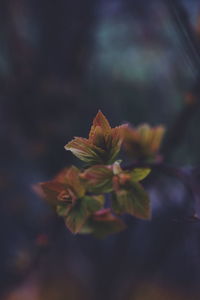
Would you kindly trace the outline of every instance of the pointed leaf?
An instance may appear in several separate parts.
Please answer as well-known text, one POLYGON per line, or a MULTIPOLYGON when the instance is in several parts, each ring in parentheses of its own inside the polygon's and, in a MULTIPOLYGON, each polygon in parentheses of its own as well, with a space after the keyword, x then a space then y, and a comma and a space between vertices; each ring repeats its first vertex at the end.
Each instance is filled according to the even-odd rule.
POLYGON ((110 156, 109 162, 110 164, 114 162, 121 148, 121 146, 123 139, 123 129, 128 126, 125 124, 111 129, 111 133, 105 137, 106 139, 106 146, 110 153, 109 154, 109 158, 110 156))
POLYGON ((56 211, 58 215, 62 217, 66 217, 70 211, 72 207, 72 205, 70 204, 63 203, 59 203, 56 208, 56 211))
POLYGON ((82 199, 79 199, 76 203, 66 215, 65 219, 65 223, 68 229, 73 233, 78 233, 86 222, 90 214, 83 204, 82 199))
POLYGON ((96 211, 97 211, 102 208, 104 202, 103 198, 95 198, 87 196, 83 198, 78 200, 71 208, 68 214, 66 215, 65 220, 66 225, 70 231, 74 233, 78 233, 86 222, 89 217, 90 216, 96 211))
POLYGON ((80 173, 79 169, 74 166, 72 166, 72 167, 68 169, 66 176, 67 177, 67 181, 66 183, 69 188, 73 191, 77 198, 80 198, 84 196, 85 194, 85 187, 83 183, 80 178, 80 173))
POLYGON ((38 188, 42 189, 40 194, 50 205, 55 206, 57 205, 58 201, 58 196, 64 189, 64 185, 56 181, 52 180, 52 181, 40 183, 38 184, 38 188))
POLYGON ((92 233, 95 237, 100 238, 104 238, 108 235, 116 233, 123 231, 126 227, 126 226, 122 220, 112 214, 110 209, 103 209, 93 214, 93 216, 89 218, 87 222, 81 230, 81 233, 92 233))
POLYGON ((153 132, 148 124, 143 124, 141 125, 137 128, 137 129, 140 135, 140 139, 142 143, 143 144, 145 145, 150 143, 150 142, 152 138, 153 132))
POLYGON ((162 126, 156 126, 154 130, 154 134, 151 141, 151 149, 153 152, 157 152, 159 150, 163 137, 165 132, 165 128, 162 126))
POLYGON ((99 110, 93 121, 93 124, 91 128, 89 136, 89 140, 93 142, 93 141, 95 134, 95 130, 97 126, 101 129, 104 134, 104 135, 109 134, 109 133, 111 129, 110 125, 107 119, 100 110, 99 110))
POLYGON ((35 187, 35 189, 37 193, 38 193, 48 201, 54 207, 59 204, 59 202, 71 203, 75 202, 77 198, 80 198, 84 196, 86 191, 84 183, 81 180, 79 176, 80 172, 78 168, 77 168, 73 166, 69 168, 66 168, 59 173, 53 180, 46 182, 40 183, 38 186, 37 191, 35 187))
POLYGON ((150 127, 148 124, 143 124, 135 128, 127 127, 123 129, 124 142, 123 144, 126 151, 130 154, 136 159, 142 160, 146 159, 150 160, 155 159, 160 147, 163 137, 165 130, 163 126, 150 127))
POLYGON ((65 146, 65 149, 70 151, 77 157, 83 161, 92 164, 102 163, 102 159, 101 156, 104 155, 105 155, 105 151, 102 149, 90 143, 89 140, 82 138, 77 137, 75 138, 65 146))
POLYGON ((131 180, 135 182, 141 181, 142 180, 148 176, 148 174, 152 171, 148 168, 136 168, 134 169, 130 172, 131 180))
POLYGON ((81 178, 82 178, 85 180, 89 191, 95 193, 107 193, 112 191, 112 180, 113 174, 112 170, 108 167, 103 165, 96 165, 87 169, 81 174, 81 178))
POLYGON ((144 190, 140 184, 135 182, 132 182, 132 187, 128 189, 124 189, 118 190, 114 195, 113 193, 112 206, 113 210, 118 214, 128 213, 138 218, 144 219, 148 219, 151 217, 150 202, 148 195, 144 190))
POLYGON ((100 164, 109 164, 113 163, 116 157, 120 150, 123 136, 122 132, 122 128, 124 128, 124 125, 111 129, 110 125, 108 121, 101 111, 99 111, 93 121, 93 124, 90 131, 89 135, 89 139, 82 138, 76 137, 65 146, 65 149, 71 151, 75 156, 84 161, 89 165, 100 164))
POLYGON ((92 128, 92 138, 90 138, 90 142, 92 142, 92 144, 104 150, 106 150, 105 135, 104 131, 103 130, 100 126, 96 126, 92 128))

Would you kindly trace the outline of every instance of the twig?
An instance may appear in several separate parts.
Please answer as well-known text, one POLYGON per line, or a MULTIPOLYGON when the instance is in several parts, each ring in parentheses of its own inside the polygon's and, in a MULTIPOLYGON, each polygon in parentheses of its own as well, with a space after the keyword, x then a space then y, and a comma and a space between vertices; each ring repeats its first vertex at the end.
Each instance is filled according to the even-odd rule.
POLYGON ((200 98, 199 76, 200 72, 200 44, 197 36, 195 32, 190 23, 189 19, 185 10, 178 0, 166 0, 166 4, 171 14, 171 18, 177 29, 180 35, 183 45, 186 50, 189 57, 191 63, 193 67, 196 78, 191 88, 190 92, 186 94, 185 104, 184 106, 178 115, 174 123, 168 131, 168 135, 164 144, 163 143, 162 152, 165 157, 169 157, 174 149, 181 144, 186 132, 186 130, 193 116, 199 107, 200 106, 200 102, 198 98, 200 98))
POLYGON ((133 163, 126 165, 122 166, 123 171, 124 170, 131 170, 135 168, 149 168, 156 172, 161 172, 164 174, 174 177, 178 179, 182 182, 189 193, 194 202, 194 211, 193 215, 188 217, 188 222, 193 222, 200 221, 200 192, 199 181, 200 169, 197 167, 188 168, 184 167, 175 167, 161 162, 157 163, 153 163, 135 162, 137 163, 133 163))
POLYGON ((160 171, 168 175, 176 177, 183 181, 186 181, 187 183, 188 178, 188 174, 183 167, 175 167, 161 162, 157 163, 158 162, 152 163, 139 162, 135 162, 122 166, 123 171, 124 170, 131 170, 135 168, 149 168, 155 171, 160 171))

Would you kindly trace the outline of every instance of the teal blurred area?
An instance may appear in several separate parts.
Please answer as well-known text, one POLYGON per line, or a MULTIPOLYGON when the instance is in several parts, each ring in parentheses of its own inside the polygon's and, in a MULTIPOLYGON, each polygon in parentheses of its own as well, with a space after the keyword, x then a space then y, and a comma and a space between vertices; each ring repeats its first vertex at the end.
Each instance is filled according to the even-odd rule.
MULTIPOLYGON (((114 126, 127 122, 137 125, 146 122, 152 125, 162 124, 170 129, 185 105, 186 95, 195 89, 195 95, 199 96, 199 83, 200 59, 198 50, 186 27, 188 23, 200 40, 200 4, 198 0, 154 0, 150 1, 140 0, 57 0, 0 0, 0 137, 1 141, 0 188, 1 192, 0 217, 1 244, 0 249, 0 299, 5 300, 108 300, 176 300, 199 300, 200 260, 199 223, 184 221, 192 210, 192 200, 182 183, 177 180, 161 175, 144 183, 149 191, 153 208, 153 219, 149 223, 126 217, 129 226, 126 231, 103 240, 97 240, 90 236, 72 236, 49 206, 34 194, 32 187, 35 183, 49 180, 64 167, 73 164, 80 165, 76 158, 64 150, 64 145, 75 136, 87 137, 92 120, 100 108, 114 126)), ((196 109, 178 146, 174 148, 168 160, 170 164, 189 167, 200 165, 200 146, 199 131, 200 125, 199 110, 196 109)), ((195 179, 199 181, 199 173, 195 179)))

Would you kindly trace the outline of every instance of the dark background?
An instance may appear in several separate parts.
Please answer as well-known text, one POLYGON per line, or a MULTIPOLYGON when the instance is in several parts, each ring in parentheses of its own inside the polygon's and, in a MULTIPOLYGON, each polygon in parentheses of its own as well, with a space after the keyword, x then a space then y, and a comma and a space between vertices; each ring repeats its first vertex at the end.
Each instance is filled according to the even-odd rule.
MULTIPOLYGON (((159 173, 146 181, 153 207, 153 220, 146 222, 127 217, 128 229, 120 234, 111 236, 102 241, 89 236, 74 236, 67 231, 62 220, 57 217, 50 207, 34 194, 31 187, 35 183, 49 180, 65 166, 79 163, 72 155, 64 150, 64 145, 75 136, 87 136, 93 118, 100 108, 114 126, 129 120, 134 126, 147 121, 150 125, 162 124, 172 129, 169 141, 163 151, 168 162, 175 166, 185 166, 190 173, 190 167, 200 164, 200 149, 199 130, 200 122, 198 105, 192 106, 187 102, 188 93, 198 99, 200 60, 199 51, 200 23, 200 4, 198 0, 179 1, 105 0, 42 0, 0 0, 0 134, 1 144, 0 187, 1 191, 0 214, 0 299, 7 300, 112 300, 198 300, 200 296, 200 223, 187 218, 192 214, 193 198, 180 180, 159 173)), ((198 175, 194 180, 198 183, 198 175)))

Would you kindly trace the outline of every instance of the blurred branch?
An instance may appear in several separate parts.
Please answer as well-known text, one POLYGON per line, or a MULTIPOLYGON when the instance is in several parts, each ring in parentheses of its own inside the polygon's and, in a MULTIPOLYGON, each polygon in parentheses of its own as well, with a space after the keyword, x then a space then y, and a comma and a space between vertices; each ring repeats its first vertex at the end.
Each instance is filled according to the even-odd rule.
POLYGON ((186 50, 195 71, 195 68, 199 73, 200 65, 200 45, 195 31, 190 22, 188 14, 179 0, 165 0, 166 2, 167 7, 170 13, 171 19, 174 24, 174 25, 178 32, 184 46, 185 51, 186 50))
POLYGON ((178 115, 176 119, 172 125, 170 129, 169 127, 168 134, 166 140, 166 141, 163 145, 161 151, 165 158, 169 157, 175 148, 177 148, 181 143, 184 138, 187 129, 189 124, 197 110, 199 109, 200 104, 196 97, 191 94, 191 95, 194 99, 195 100, 191 103, 186 103, 178 115))
POLYGON ((157 163, 158 162, 153 163, 149 163, 137 162, 136 163, 132 163, 127 165, 122 166, 122 169, 125 170, 131 170, 135 168, 149 168, 153 170, 154 171, 161 172, 167 175, 169 175, 178 178, 186 184, 188 183, 188 175, 184 168, 171 166, 167 164, 161 162, 157 163))
POLYGON ((200 43, 197 35, 194 29, 191 24, 188 16, 184 8, 178 0, 166 0, 166 4, 168 8, 173 22, 178 32, 183 44, 184 48, 187 52, 189 58, 194 71, 195 77, 196 77, 189 93, 186 94, 184 106, 178 115, 174 123, 168 131, 168 135, 166 141, 163 146, 162 152, 165 157, 169 157, 175 148, 180 145, 185 135, 186 130, 192 118, 200 105, 199 97, 200 95, 200 88, 199 84, 200 78, 200 43))
POLYGON ((145 163, 135 162, 137 163, 133 163, 126 165, 122 166, 123 171, 124 170, 131 170, 135 168, 149 168, 153 171, 160 173, 177 178, 178 179, 182 182, 194 201, 194 212, 193 216, 188 216, 190 217, 184 220, 187 221, 200 221, 200 189, 199 185, 200 173, 200 168, 198 167, 186 168, 188 167, 175 167, 162 162, 150 163, 145 163))

